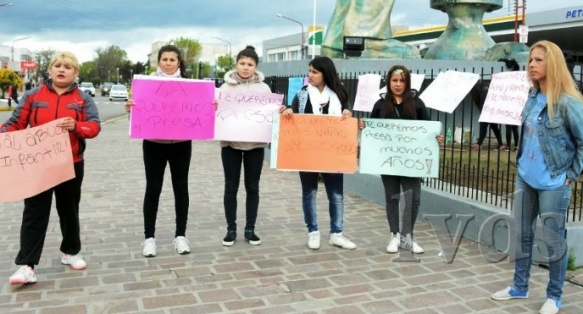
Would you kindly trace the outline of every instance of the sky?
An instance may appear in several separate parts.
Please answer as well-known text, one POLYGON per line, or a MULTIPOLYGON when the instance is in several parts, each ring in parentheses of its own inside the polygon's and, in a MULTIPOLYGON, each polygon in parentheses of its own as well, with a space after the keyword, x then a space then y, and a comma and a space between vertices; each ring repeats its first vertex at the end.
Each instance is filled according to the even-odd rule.
MULTIPOLYGON (((0 7, 0 45, 27 48, 34 52, 47 49, 72 51, 81 62, 93 60, 96 56, 95 49, 116 45, 125 51, 132 62, 146 62, 153 42, 170 40, 181 36, 196 39, 202 44, 227 45, 215 37, 231 42, 233 55, 250 43, 261 54, 263 40, 301 33, 300 24, 275 16, 281 14, 298 21, 306 27, 312 24, 315 4, 316 8, 316 25, 326 26, 332 14, 336 0, 164 0, 76 0, 0 0, 0 4, 13 2, 12 6, 0 7), (17 40, 29 36, 33 38, 17 40)), ((429 8, 430 0, 396 0, 391 17, 391 25, 407 25, 411 27, 447 24, 447 14, 429 8)), ((554 1, 532 0, 527 2, 527 12, 535 12, 552 9, 581 6, 581 0, 558 0, 554 1)), ((488 14, 484 18, 512 14, 512 0, 502 0, 504 8, 488 14)))

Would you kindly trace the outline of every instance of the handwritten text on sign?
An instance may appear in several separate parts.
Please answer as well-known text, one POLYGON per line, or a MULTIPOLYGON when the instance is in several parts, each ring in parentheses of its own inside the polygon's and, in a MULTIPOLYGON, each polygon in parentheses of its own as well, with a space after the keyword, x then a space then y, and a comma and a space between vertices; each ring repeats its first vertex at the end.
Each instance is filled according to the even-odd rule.
POLYGON ((74 178, 73 160, 70 142, 69 133, 56 125, 61 121, 56 119, 55 121, 36 127, 18 131, 4 133, 0 133, 0 182, 0 202, 7 202, 19 200, 36 195, 63 182, 74 178))
POLYGON ((132 92, 135 105, 132 109, 130 123, 130 138, 179 140, 196 139, 202 140, 214 138, 214 127, 215 109, 212 103, 214 96, 214 83, 210 81, 136 75, 132 83, 132 92))
POLYGON ((443 112, 452 113, 473 87, 479 79, 479 74, 451 71, 448 71, 439 73, 435 79, 423 92, 419 97, 422 99, 428 108, 432 108, 443 112))
POLYGON ((527 99, 529 90, 531 86, 527 78, 526 71, 515 71, 513 72, 505 72, 497 73, 492 76, 492 80, 489 87, 487 96, 478 122, 499 123, 513 125, 521 125, 521 113, 527 99))
POLYGON ((278 114, 279 108, 282 103, 284 96, 279 94, 251 92, 238 90, 219 90, 217 97, 219 104, 216 114, 215 125, 215 139, 220 140, 250 142, 259 142, 266 143, 271 141, 272 131, 273 116, 278 114))
POLYGON ((379 90, 381 80, 381 76, 377 74, 367 74, 363 75, 359 75, 358 80, 357 93, 355 99, 354 106, 354 110, 367 112, 371 112, 375 103, 379 99, 378 94, 375 96, 375 92, 379 90))
POLYGON ((357 165, 357 118, 345 118, 323 115, 312 115, 294 114, 291 118, 279 117, 279 132, 277 148, 277 170, 295 170, 336 173, 340 172, 347 173, 352 173, 356 171, 357 165))
POLYGON ((361 131, 360 173, 396 175, 411 177, 438 177, 439 163, 439 147, 436 137, 441 129, 441 122, 434 121, 381 119, 365 119, 366 127, 361 131))

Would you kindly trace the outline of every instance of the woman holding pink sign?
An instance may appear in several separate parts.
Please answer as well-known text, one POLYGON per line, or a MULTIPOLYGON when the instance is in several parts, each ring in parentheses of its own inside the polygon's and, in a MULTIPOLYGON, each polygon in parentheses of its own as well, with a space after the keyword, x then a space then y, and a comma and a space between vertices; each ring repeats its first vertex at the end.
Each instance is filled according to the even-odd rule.
MULTIPOLYGON (((189 241, 185 237, 188 216, 189 204, 188 177, 191 159, 192 141, 188 140, 144 140, 142 146, 146 180, 146 188, 143 206, 144 228, 143 257, 153 257, 157 255, 155 233, 156 221, 166 165, 169 164, 175 201, 176 228, 175 232, 174 247, 177 253, 182 255, 190 253, 189 241)), ((179 49, 172 44, 161 47, 158 53, 158 68, 152 75, 166 77, 186 78, 186 67, 179 49)), ((129 113, 134 103, 133 99, 129 99, 126 103, 126 111, 129 113)))
MULTIPOLYGON (((291 108, 284 109, 282 116, 290 117, 294 114, 308 114, 341 116, 349 119, 352 115, 350 108, 348 93, 339 78, 334 63, 330 58, 317 56, 309 62, 308 84, 301 89, 293 99, 291 108)), ((323 179, 329 202, 330 228, 330 235, 329 244, 346 249, 355 249, 356 245, 351 241, 343 236, 343 215, 344 209, 343 186, 343 173, 329 173, 307 172, 300 171, 299 174, 302 187, 302 204, 305 223, 308 229, 308 247, 315 250, 320 248, 320 234, 317 221, 316 198, 320 174, 323 179)))
MULTIPOLYGON (((237 236, 237 195, 239 187, 242 165, 244 169, 244 181, 246 193, 246 222, 244 232, 245 239, 252 245, 261 245, 261 240, 254 231, 258 213, 259 199, 259 184, 264 158, 264 149, 268 143, 225 141, 220 141, 221 156, 224 172, 225 183, 224 194, 224 208, 227 225, 227 232, 222 242, 223 246, 233 246, 237 236)), ((272 93, 269 87, 264 81, 264 75, 257 70, 259 59, 254 47, 248 46, 237 54, 236 61, 236 69, 226 73, 224 77, 225 83, 219 88, 225 90, 241 90, 272 93)))
POLYGON ((84 162, 83 155, 86 145, 85 140, 96 137, 101 131, 98 110, 91 96, 79 90, 75 80, 79 72, 79 64, 77 58, 70 52, 56 53, 48 67, 50 78, 41 85, 25 93, 9 120, 0 126, 0 133, 21 130, 42 125, 57 119, 61 120, 58 126, 68 130, 73 157, 74 178, 59 184, 39 194, 25 199, 20 234, 20 249, 14 263, 21 266, 9 279, 10 284, 26 284, 36 282, 35 267, 39 263, 44 244, 50 216, 53 194, 56 200, 56 204, 62 236, 60 250, 63 254, 60 262, 75 270, 85 269, 87 265, 79 253, 81 249, 79 210, 82 183, 84 176, 84 162))

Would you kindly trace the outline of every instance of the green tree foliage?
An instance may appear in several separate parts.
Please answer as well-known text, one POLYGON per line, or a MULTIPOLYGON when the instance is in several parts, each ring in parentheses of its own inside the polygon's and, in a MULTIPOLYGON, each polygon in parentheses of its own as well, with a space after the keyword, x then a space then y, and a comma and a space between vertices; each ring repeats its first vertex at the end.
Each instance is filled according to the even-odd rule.
POLYGON ((185 61, 187 69, 192 69, 192 65, 197 63, 201 53, 202 53, 202 45, 195 39, 187 38, 183 37, 179 37, 170 41, 171 44, 173 44, 182 51, 184 61, 185 61))
POLYGON ((82 63, 80 66, 78 77, 79 77, 79 82, 92 82, 96 84, 100 81, 97 70, 97 66, 95 61, 89 61, 82 63))
POLYGON ((53 57, 56 53, 56 51, 49 48, 49 49, 45 50, 35 51, 34 54, 34 58, 37 64, 36 76, 39 78, 43 78, 43 73, 45 73, 48 71, 48 67, 53 57))
POLYGON ((95 51, 97 55, 96 60, 95 58, 97 72, 101 82, 108 81, 117 81, 117 68, 122 66, 127 59, 127 55, 126 51, 115 45, 113 45, 106 48, 97 48, 95 51))
POLYGON ((217 67, 215 77, 220 78, 224 77, 224 74, 235 67, 235 63, 234 59, 230 56, 226 54, 226 55, 219 56, 217 60, 217 67))
POLYGON ((13 84, 16 88, 20 88, 23 86, 23 82, 19 75, 14 71, 6 69, 0 69, 0 90, 2 90, 2 98, 5 98, 5 92, 7 92, 9 86, 13 84))

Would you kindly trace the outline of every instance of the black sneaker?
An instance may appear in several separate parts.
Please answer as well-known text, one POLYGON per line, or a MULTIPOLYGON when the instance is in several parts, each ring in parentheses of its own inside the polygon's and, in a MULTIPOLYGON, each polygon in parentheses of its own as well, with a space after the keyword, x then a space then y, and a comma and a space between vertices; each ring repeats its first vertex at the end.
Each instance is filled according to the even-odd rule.
POLYGON ((226 235, 222 242, 223 246, 232 246, 234 243, 237 236, 237 235, 236 231, 232 230, 228 230, 226 235))
POLYGON ((255 234, 253 229, 246 229, 245 232, 245 239, 247 239, 251 245, 260 245, 261 243, 261 239, 255 234))

